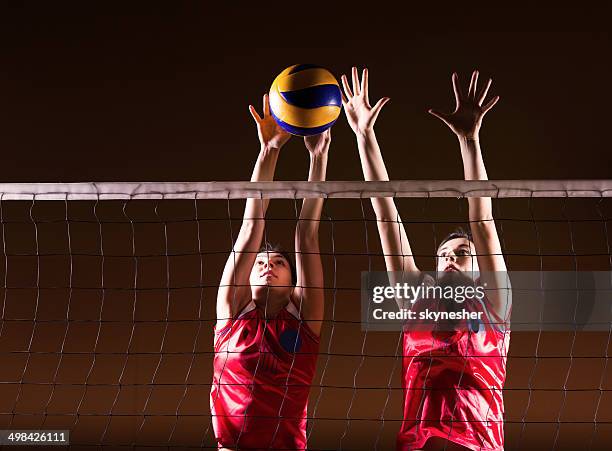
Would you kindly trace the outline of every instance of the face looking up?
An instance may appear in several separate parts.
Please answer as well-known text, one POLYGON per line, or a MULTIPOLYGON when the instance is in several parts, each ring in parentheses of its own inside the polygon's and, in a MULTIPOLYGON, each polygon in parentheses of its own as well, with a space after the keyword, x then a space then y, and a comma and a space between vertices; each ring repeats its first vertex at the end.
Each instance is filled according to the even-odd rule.
POLYGON ((475 272, 479 271, 474 244, 466 238, 461 237, 449 240, 442 244, 438 250, 437 255, 437 272, 453 271, 466 272, 475 272))
POLYGON ((293 288, 292 283, 291 269, 288 261, 281 253, 275 252, 262 252, 257 255, 250 276, 250 282, 253 299, 258 299, 263 295, 264 297, 271 294, 288 297, 293 288))

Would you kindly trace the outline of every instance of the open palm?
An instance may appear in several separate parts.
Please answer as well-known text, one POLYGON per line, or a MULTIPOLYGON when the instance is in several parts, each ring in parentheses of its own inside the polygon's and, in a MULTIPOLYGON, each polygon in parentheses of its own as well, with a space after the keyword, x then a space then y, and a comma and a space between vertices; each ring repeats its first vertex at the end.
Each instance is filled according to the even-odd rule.
POLYGON ((269 99, 267 93, 263 97, 263 118, 259 116, 259 115, 253 106, 249 104, 249 110, 256 123, 260 141, 263 146, 280 149, 289 139, 291 135, 280 127, 270 112, 269 99))
POLYGON ((454 72, 452 76, 452 83, 455 96, 456 106, 454 111, 448 114, 439 112, 430 108, 429 113, 437 117, 449 126, 454 133, 459 137, 472 138, 478 137, 484 115, 498 102, 499 96, 493 97, 487 104, 482 106, 492 82, 491 78, 482 89, 478 90, 478 71, 474 71, 468 89, 467 94, 459 88, 458 76, 454 72))
POLYGON ((372 129, 377 117, 385 103, 389 102, 389 98, 383 97, 372 107, 369 102, 368 89, 368 73, 367 69, 363 69, 362 79, 360 84, 357 68, 353 66, 352 71, 352 90, 346 76, 342 75, 342 81, 344 90, 343 103, 344 110, 349 124, 353 131, 357 134, 363 133, 372 129))

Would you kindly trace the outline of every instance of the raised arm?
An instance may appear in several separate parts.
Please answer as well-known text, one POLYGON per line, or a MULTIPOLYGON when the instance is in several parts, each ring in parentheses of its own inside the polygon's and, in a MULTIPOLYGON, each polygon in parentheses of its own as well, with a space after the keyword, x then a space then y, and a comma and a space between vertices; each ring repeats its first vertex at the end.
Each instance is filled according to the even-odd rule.
MULTIPOLYGON (((495 96, 483 106, 484 102, 492 82, 490 78, 484 86, 478 88, 478 71, 474 71, 467 92, 462 90, 459 85, 457 73, 453 73, 452 82, 456 104, 455 111, 449 114, 431 110, 429 112, 443 121, 457 136, 460 146, 465 180, 488 180, 487 174, 482 155, 479 134, 484 115, 498 102, 500 96, 495 96)), ((507 270, 492 212, 492 202, 490 197, 484 197, 480 198, 468 197, 470 227, 472 234, 482 281, 487 282, 489 297, 496 312, 502 316, 507 316, 509 296, 503 288, 508 288, 507 278, 504 274, 507 270), (498 272, 496 276, 491 272, 498 272)))
MULTIPOLYGON (((249 276, 262 241, 265 224, 265 214, 270 200, 249 198, 246 203, 242 224, 224 268, 217 296, 217 327, 222 327, 228 319, 233 318, 251 300, 251 292, 249 282, 249 276)), ((280 148, 286 143, 290 136, 277 125, 270 113, 267 93, 263 98, 263 118, 259 116, 254 107, 249 105, 250 112, 256 124, 260 143, 260 150, 250 181, 269 181, 273 180, 277 161, 280 148)))
MULTIPOLYGON (((390 100, 386 97, 382 97, 372 108, 369 101, 368 92, 368 70, 364 68, 360 84, 357 69, 352 67, 352 90, 349 84, 346 75, 341 76, 345 95, 343 103, 345 113, 350 126, 356 135, 360 159, 365 181, 389 181, 389 176, 373 128, 376 120, 383 106, 390 100)), ((385 260, 387 271, 418 271, 404 227, 394 201, 391 197, 380 198, 371 198, 372 205, 376 215, 378 229, 385 260)))
MULTIPOLYGON (((312 330, 319 336, 324 313, 324 282, 319 243, 319 226, 323 202, 323 198, 310 198, 303 200, 301 211, 295 234, 295 244, 297 281, 292 300, 312 330)), ((310 154, 309 181, 324 181, 326 177, 328 151, 331 140, 330 129, 318 135, 304 137, 304 143, 310 154)))

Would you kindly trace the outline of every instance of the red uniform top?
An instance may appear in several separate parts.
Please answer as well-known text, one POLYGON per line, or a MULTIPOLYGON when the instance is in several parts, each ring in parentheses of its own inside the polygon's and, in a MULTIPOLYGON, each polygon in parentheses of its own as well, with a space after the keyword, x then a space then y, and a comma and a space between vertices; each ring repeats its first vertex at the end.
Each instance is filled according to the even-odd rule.
MULTIPOLYGON (((411 331, 405 328, 403 334, 403 354, 402 383, 404 398, 403 422, 397 438, 397 449, 404 451, 423 448, 430 437, 440 437, 473 450, 503 450, 504 442, 503 426, 504 408, 502 391, 506 375, 506 357, 509 346, 510 332, 487 323, 501 321, 490 308, 490 302, 485 296, 481 303, 474 301, 468 311, 482 311, 484 321, 460 324, 454 331, 411 331)), ((431 302, 419 300, 414 304, 413 311, 426 308, 422 303, 431 302)))
POLYGON ((213 425, 219 447, 247 449, 306 449, 306 427, 307 405, 310 387, 316 368, 319 346, 319 339, 308 326, 299 319, 299 313, 291 301, 275 318, 267 320, 251 301, 237 318, 215 332, 214 345, 215 349, 213 382, 210 401, 213 425))

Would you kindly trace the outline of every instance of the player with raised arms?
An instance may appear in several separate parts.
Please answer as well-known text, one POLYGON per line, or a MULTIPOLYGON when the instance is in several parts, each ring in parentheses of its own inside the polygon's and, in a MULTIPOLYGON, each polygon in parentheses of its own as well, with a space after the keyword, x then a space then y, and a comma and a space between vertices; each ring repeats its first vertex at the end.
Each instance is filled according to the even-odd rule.
MULTIPOLYGON (((310 386, 315 373, 324 308, 323 273, 319 249, 318 231, 323 199, 304 199, 295 233, 295 248, 296 264, 294 269, 289 255, 270 245, 261 246, 264 235, 265 215, 270 200, 249 198, 246 203, 242 224, 223 272, 217 297, 214 343, 214 373, 210 399, 214 430, 219 449, 306 449, 306 414, 310 386)), ((251 105, 250 111, 256 123, 261 148, 250 181, 272 181, 279 153, 291 135, 276 123, 270 112, 268 95, 264 95, 262 118, 251 105)), ((303 139, 310 154, 309 181, 325 181, 329 145, 331 140, 330 130, 303 139)))
MULTIPOLYGON (((402 378, 403 396, 403 420, 397 439, 397 450, 503 450, 503 389, 506 373, 506 356, 509 344, 509 332, 495 325, 506 324, 510 308, 509 285, 505 276, 506 266, 492 213, 492 199, 469 197, 470 233, 462 231, 449 235, 438 247, 436 264, 438 282, 452 272, 487 287, 483 304, 489 320, 475 329, 468 327, 448 333, 416 331, 404 327, 402 378), (480 278, 473 280, 479 272, 480 278)), ((478 89, 478 71, 474 71, 467 92, 460 88, 457 75, 453 73, 452 80, 456 103, 455 112, 448 114, 428 111, 449 126, 459 139, 465 180, 488 180, 478 139, 483 117, 500 99, 495 97, 483 105, 492 81, 478 89)), ((343 106, 350 126, 356 135, 361 163, 365 180, 387 181, 389 178, 373 127, 382 108, 389 99, 384 97, 371 107, 368 96, 368 70, 364 69, 360 83, 357 69, 353 66, 351 87, 345 75, 341 78, 344 90, 343 106)), ((393 198, 371 198, 388 272, 414 273, 423 283, 436 284, 432 277, 420 272, 414 260, 408 238, 393 198)), ((398 299, 399 308, 411 308, 398 299)))

